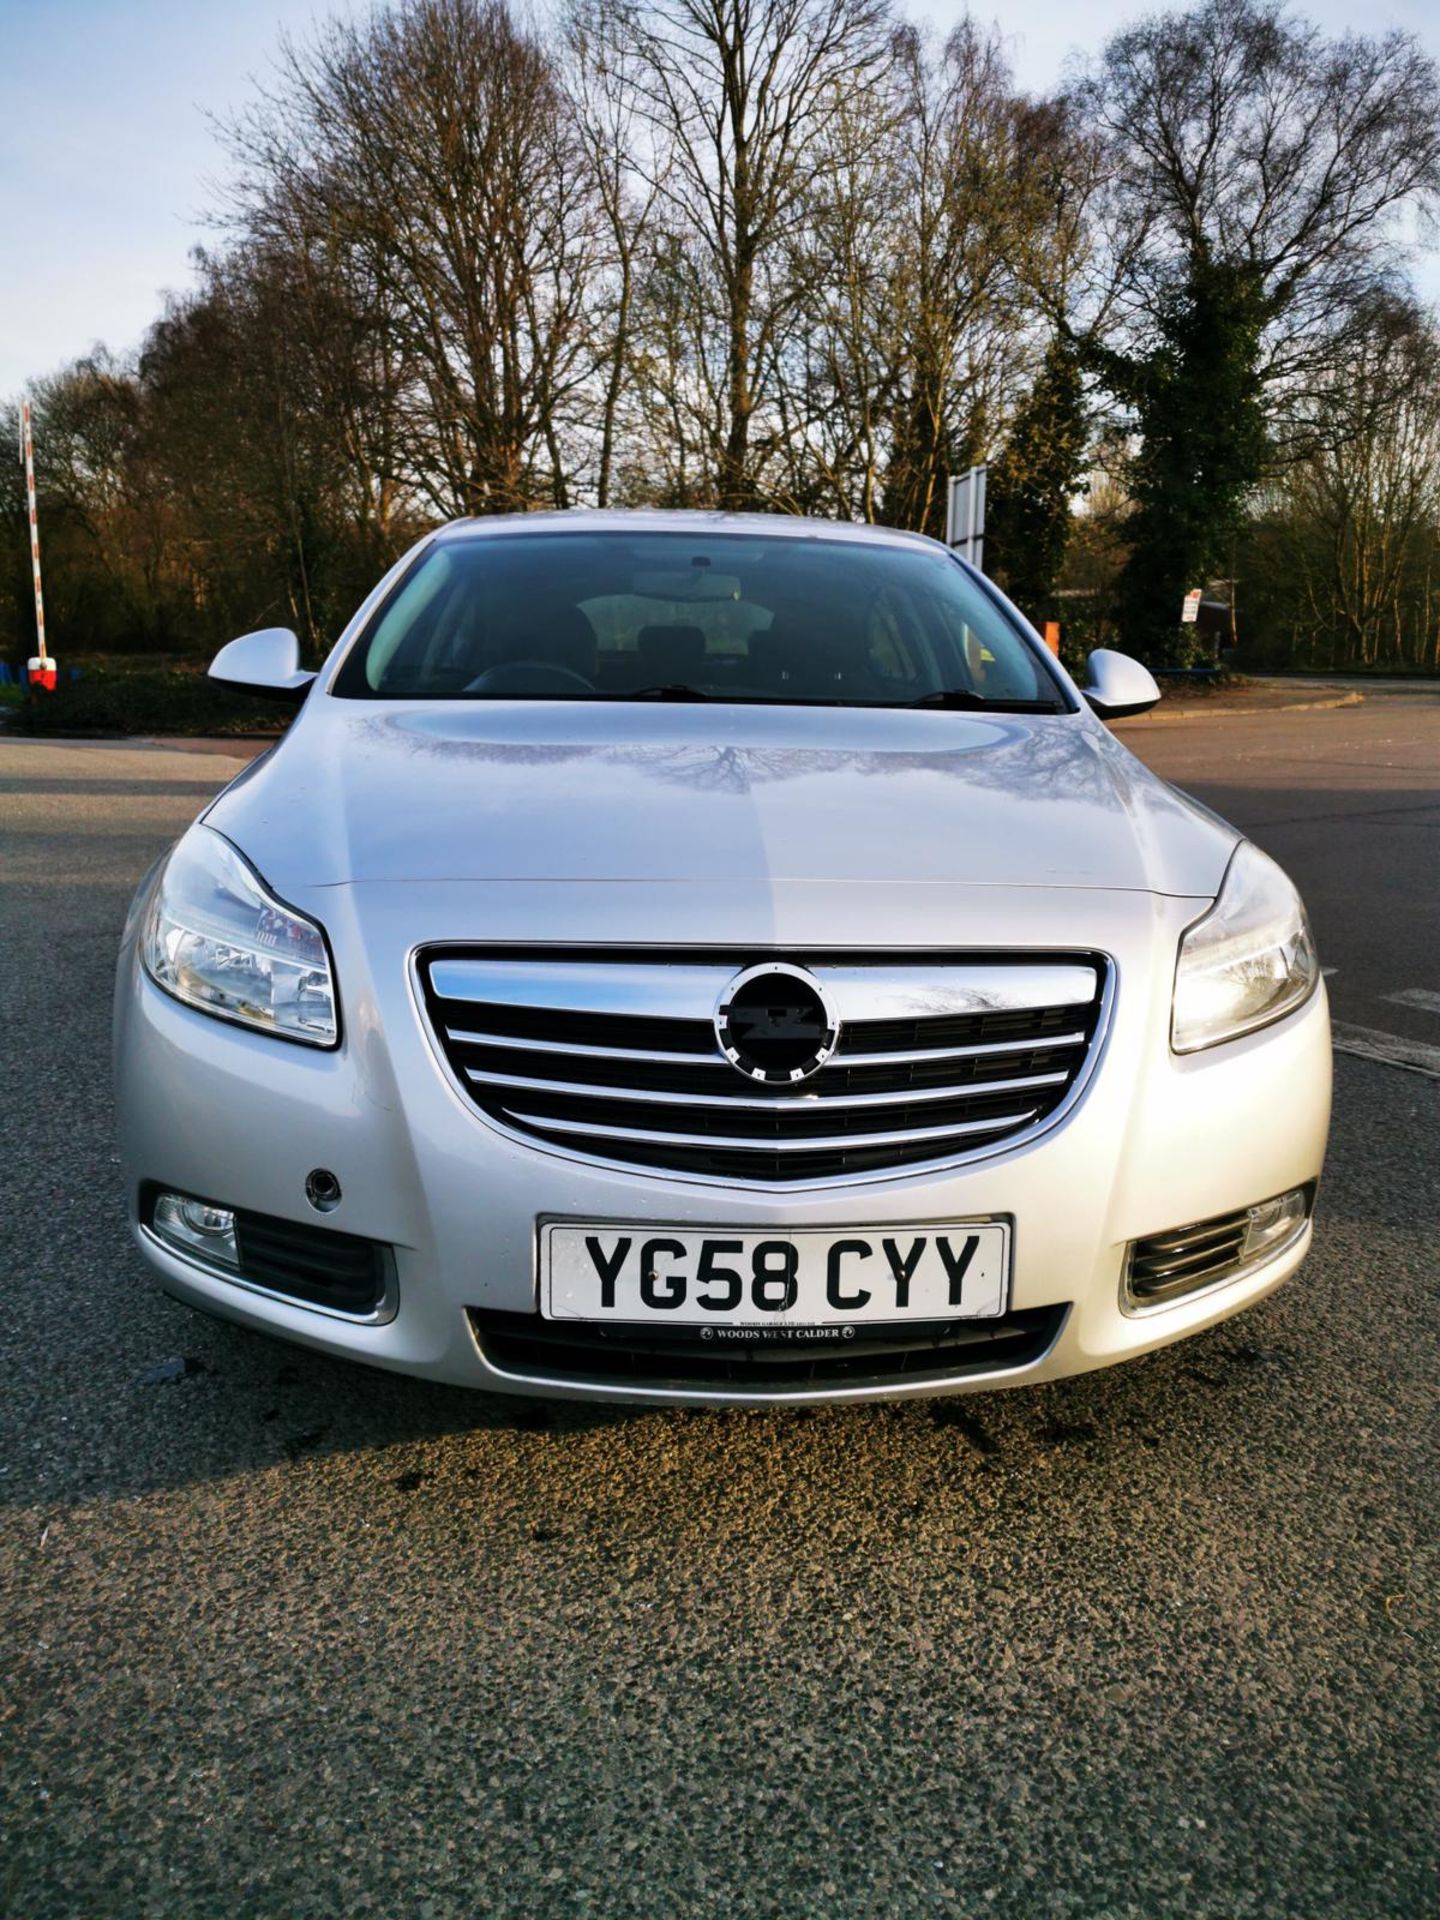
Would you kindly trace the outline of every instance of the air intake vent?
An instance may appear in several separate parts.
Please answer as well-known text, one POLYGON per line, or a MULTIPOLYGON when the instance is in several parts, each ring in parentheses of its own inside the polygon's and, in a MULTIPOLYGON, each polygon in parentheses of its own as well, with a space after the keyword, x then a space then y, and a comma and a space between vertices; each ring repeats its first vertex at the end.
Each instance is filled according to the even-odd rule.
POLYGON ((433 1029, 455 1078, 478 1109, 507 1127, 564 1151, 718 1180, 799 1185, 963 1158, 1036 1130, 1075 1094, 1095 1051, 1105 1002, 1106 964, 1099 956, 810 955, 786 954, 448 949, 423 954, 420 972, 433 1029), (800 970, 835 1016, 838 1038, 818 1069, 787 1087, 745 1075, 722 1050, 714 1013, 737 976, 769 962, 784 986, 800 970))
POLYGON ((395 1261, 390 1245, 317 1225, 224 1206, 221 1202, 171 1193, 148 1181, 140 1189, 141 1225, 164 1246, 234 1282, 345 1317, 377 1322, 393 1318, 397 1305, 395 1261), (204 1236, 185 1233, 169 1210, 193 1204, 213 1217, 217 1229, 213 1243, 207 1246, 204 1236))
POLYGON ((366 1317, 376 1311, 384 1296, 390 1261, 389 1249, 379 1243, 328 1229, 240 1210, 234 1215, 242 1278, 258 1286, 340 1313, 366 1317))
POLYGON ((1156 1302, 1182 1294, 1225 1276, 1239 1266, 1248 1223, 1247 1210, 1240 1211, 1162 1235, 1151 1236, 1134 1243, 1131 1256, 1129 1282, 1131 1295, 1141 1303, 1156 1302))
POLYGON ((875 1387, 900 1383, 935 1383, 1010 1370, 1035 1363, 1054 1345, 1069 1310, 1064 1304, 1016 1311, 991 1321, 875 1326, 854 1341, 817 1340, 808 1351, 803 1343, 754 1341, 721 1348, 701 1338, 701 1331, 546 1321, 538 1316, 470 1309, 471 1327, 487 1362, 514 1377, 603 1387, 622 1385, 739 1389, 757 1394, 797 1393, 821 1386, 875 1387))

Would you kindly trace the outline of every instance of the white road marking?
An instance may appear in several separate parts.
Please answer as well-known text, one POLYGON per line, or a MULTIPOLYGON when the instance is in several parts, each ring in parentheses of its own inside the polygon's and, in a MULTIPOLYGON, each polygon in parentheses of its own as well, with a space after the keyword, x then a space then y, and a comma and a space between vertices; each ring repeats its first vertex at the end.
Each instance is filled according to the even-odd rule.
POLYGON ((1440 1046, 1407 1040, 1372 1028, 1336 1023, 1332 1025, 1332 1040, 1335 1051, 1366 1058, 1440 1079, 1440 1046))
POLYGON ((1322 975, 1326 978, 1332 977, 1338 973, 1338 967, 1322 967, 1322 975))
POLYGON ((1390 1003, 1402 1006, 1413 1007, 1432 1012, 1440 1013, 1440 992, 1422 989, 1407 989, 1383 996, 1390 1003))

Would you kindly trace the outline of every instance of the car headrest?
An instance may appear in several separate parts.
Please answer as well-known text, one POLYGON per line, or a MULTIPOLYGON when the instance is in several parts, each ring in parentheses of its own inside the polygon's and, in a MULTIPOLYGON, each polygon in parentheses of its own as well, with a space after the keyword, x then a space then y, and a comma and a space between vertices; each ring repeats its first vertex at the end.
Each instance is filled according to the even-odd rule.
POLYGON ((654 624, 640 628, 637 637, 638 661, 645 677, 658 683, 690 680, 702 671, 706 650, 705 635, 698 626, 675 624, 654 624))
POLYGON ((774 691, 787 692, 794 696, 821 698, 833 695, 851 662, 837 651, 835 636, 821 637, 805 624, 777 617, 768 631, 751 633, 747 649, 757 679, 774 691))

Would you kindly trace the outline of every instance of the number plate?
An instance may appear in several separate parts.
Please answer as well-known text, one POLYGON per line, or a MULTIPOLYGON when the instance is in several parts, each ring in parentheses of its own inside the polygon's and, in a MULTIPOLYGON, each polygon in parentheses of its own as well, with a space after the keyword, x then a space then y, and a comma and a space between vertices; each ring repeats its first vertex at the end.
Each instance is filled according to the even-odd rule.
POLYGON ((830 1326, 860 1322, 994 1318, 1007 1310, 1011 1230, 1004 1221, 872 1229, 729 1232, 568 1222, 543 1224, 540 1234, 540 1301, 545 1318, 681 1325, 830 1326))

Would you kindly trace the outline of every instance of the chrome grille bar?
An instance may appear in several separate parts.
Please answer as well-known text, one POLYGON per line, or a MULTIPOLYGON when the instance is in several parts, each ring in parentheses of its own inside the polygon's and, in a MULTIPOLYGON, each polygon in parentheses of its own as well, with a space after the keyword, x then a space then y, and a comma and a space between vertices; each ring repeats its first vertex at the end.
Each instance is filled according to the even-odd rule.
POLYGON ((854 1094, 786 1093, 770 1097, 714 1094, 557 1081, 468 1068, 465 1076, 474 1083, 575 1098, 612 1099, 656 1105, 811 1115, 819 1111, 950 1101, 1066 1083, 1070 1076, 1063 1071, 965 1085, 854 1094))
MULTIPOLYGON (((886 1133, 765 1139, 695 1134, 574 1121, 517 1112, 511 1117, 539 1131, 617 1140, 710 1149, 743 1149, 752 1153, 822 1152, 895 1144, 895 1134, 886 1133)), ((980 1134, 1002 1132, 1023 1125, 1035 1117, 1035 1108, 986 1120, 922 1129, 907 1129, 903 1138, 931 1142, 980 1134)))
POLYGON ((543 963, 502 959, 445 959, 431 963, 430 980, 433 991, 444 999, 497 1006, 596 1014, 708 1020, 721 990, 736 971, 731 967, 673 964, 660 957, 649 963, 586 963, 558 956, 543 963))
MULTIPOLYGON (((718 996, 738 970, 736 966, 695 965, 659 957, 651 961, 582 961, 559 956, 543 961, 497 959, 439 959, 430 964, 431 989, 442 999, 536 1010, 710 1021, 718 996)), ((842 1022, 952 1018, 968 1014, 1088 1005, 1097 997, 1097 976, 1094 966, 1067 962, 935 964, 918 955, 913 965, 861 967, 815 961, 810 969, 832 995, 842 1022)))
POLYGON ((1147 1251, 1135 1260, 1135 1271, 1154 1281, 1170 1278, 1191 1271, 1200 1272, 1215 1268, 1222 1268, 1235 1264, 1246 1235, 1243 1227, 1228 1236, 1213 1239, 1187 1253, 1161 1258, 1147 1251))
POLYGON ((859 1067, 922 1064, 947 1060, 958 1060, 1027 1051, 1052 1051, 1086 1044, 1087 1036, 1083 1029, 1052 1036, 958 1046, 879 1052, 861 1050, 847 1051, 842 1040, 827 1066, 859 1067))
MULTIPOLYGON (((729 1064, 719 1052, 681 1051, 586 1044, 559 1039, 512 1036, 462 1027, 446 1026, 445 1037, 457 1043, 506 1050, 607 1060, 722 1068, 729 1064)), ((1032 1038, 977 1044, 892 1051, 848 1051, 843 1040, 822 1073, 840 1067, 912 1065, 1040 1050, 1060 1050, 1086 1044, 1087 1036, 1082 1029, 1036 1039, 1032 1038)))
POLYGON ((1181 1256, 1202 1250, 1213 1243, 1236 1236, 1243 1238, 1248 1222, 1248 1215, 1240 1213, 1207 1225, 1170 1234, 1146 1237, 1143 1243, 1147 1257, 1181 1256))
POLYGON ((553 1040, 509 1036, 447 1026, 446 1037, 461 1044, 485 1046, 491 1048, 605 1060, 706 1067, 729 1067, 729 1062, 717 1051, 709 1053, 581 1044, 559 1039, 553 1040))

